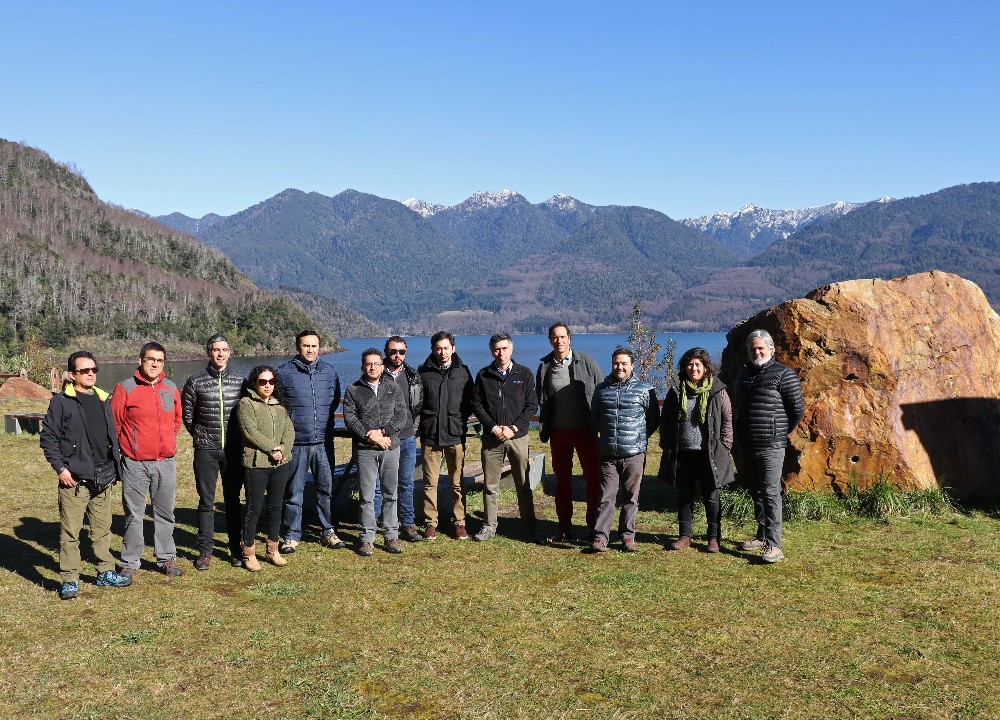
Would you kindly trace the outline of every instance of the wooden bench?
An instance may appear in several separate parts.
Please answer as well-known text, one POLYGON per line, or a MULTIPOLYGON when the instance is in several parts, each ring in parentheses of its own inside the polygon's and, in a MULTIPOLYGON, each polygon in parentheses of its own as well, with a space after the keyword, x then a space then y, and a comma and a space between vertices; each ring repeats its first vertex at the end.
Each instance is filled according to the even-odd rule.
POLYGON ((5 432, 13 434, 39 434, 41 422, 46 415, 43 413, 12 413, 4 415, 4 426, 5 432))

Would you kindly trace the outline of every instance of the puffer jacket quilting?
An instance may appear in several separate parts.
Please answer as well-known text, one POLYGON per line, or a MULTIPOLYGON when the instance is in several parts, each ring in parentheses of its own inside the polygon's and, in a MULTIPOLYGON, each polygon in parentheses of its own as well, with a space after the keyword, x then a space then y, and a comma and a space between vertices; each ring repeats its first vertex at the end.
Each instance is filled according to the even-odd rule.
POLYGON ((596 388, 592 405, 592 420, 598 429, 600 454, 606 458, 621 458, 630 457, 646 452, 648 439, 656 429, 659 421, 659 407, 654 388, 648 383, 638 379, 634 374, 620 383, 611 374, 596 388))
POLYGON ((294 426, 296 445, 317 444, 331 440, 335 421, 335 411, 341 400, 341 387, 339 377, 334 367, 320 359, 310 366, 297 356, 276 368, 276 374, 282 385, 294 426))
POLYGON ((230 426, 231 415, 239 403, 244 378, 227 367, 220 372, 209 366, 191 376, 186 381, 181 394, 183 423, 192 437, 194 449, 218 449, 239 441, 239 437, 230 426))

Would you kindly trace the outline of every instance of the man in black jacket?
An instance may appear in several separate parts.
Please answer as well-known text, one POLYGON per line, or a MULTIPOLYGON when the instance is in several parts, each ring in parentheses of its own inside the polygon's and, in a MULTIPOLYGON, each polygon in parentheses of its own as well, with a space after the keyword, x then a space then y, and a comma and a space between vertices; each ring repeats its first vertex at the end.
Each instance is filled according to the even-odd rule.
POLYGON ((482 460, 484 475, 484 504, 486 523, 474 538, 478 541, 486 541, 496 535, 498 518, 498 500, 501 470, 505 457, 509 459, 516 490, 524 540, 533 541, 535 533, 535 514, 533 496, 528 477, 529 459, 528 431, 531 418, 538 406, 532 374, 528 367, 512 362, 513 342, 509 334, 494 334, 490 339, 490 350, 495 360, 477 373, 474 387, 473 412, 483 428, 482 445, 482 460))
POLYGON ((454 335, 441 331, 431 337, 431 354, 419 369, 423 386, 424 401, 421 413, 420 432, 422 447, 422 470, 424 489, 425 539, 436 539, 438 525, 437 488, 442 458, 446 460, 453 498, 455 537, 460 540, 468 539, 462 481, 464 463, 466 427, 472 404, 473 385, 471 374, 455 351, 454 335))
POLYGON ((89 516, 91 545, 97 561, 97 585, 101 587, 127 587, 132 579, 116 572, 110 548, 112 514, 111 487, 117 479, 120 454, 108 393, 96 387, 98 367, 94 356, 87 351, 76 351, 69 356, 66 366, 74 381, 51 399, 40 435, 40 443, 44 456, 59 478, 58 498, 60 517, 60 598, 66 600, 77 597, 81 561, 79 538, 85 516, 89 516))
POLYGON ((211 563, 215 528, 215 501, 218 477, 221 473, 231 565, 236 568, 242 566, 241 529, 241 492, 243 485, 242 444, 238 429, 229 430, 232 413, 239 401, 244 378, 227 367, 232 352, 225 336, 216 333, 207 340, 206 349, 209 360, 206 368, 190 376, 184 385, 181 395, 184 425, 193 438, 194 452, 193 466, 196 488, 199 498, 197 547, 199 554, 193 563, 197 570, 207 570, 211 563))
POLYGON ((774 563, 783 561, 782 540, 782 507, 781 488, 782 468, 789 437, 803 416, 803 401, 800 382, 794 371, 774 359, 775 346, 771 335, 766 330, 753 330, 746 339, 749 361, 739 374, 736 384, 736 409, 735 428, 742 474, 750 479, 754 486, 755 515, 758 527, 756 537, 742 544, 745 551, 763 550, 763 562, 774 563))

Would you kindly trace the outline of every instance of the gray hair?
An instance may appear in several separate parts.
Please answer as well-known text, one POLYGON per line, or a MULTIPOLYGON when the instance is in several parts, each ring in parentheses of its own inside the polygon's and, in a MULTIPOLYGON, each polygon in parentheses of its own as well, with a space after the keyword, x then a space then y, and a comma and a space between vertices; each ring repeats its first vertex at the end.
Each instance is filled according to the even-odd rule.
POLYGON ((749 334, 746 340, 746 348, 749 350, 752 341, 757 338, 761 338, 773 353, 775 349, 775 344, 773 338, 766 330, 760 329, 756 329, 749 334))
POLYGON ((222 333, 217 333, 210 336, 206 342, 205 350, 210 353, 213 344, 220 342, 224 342, 229 346, 229 341, 222 333))

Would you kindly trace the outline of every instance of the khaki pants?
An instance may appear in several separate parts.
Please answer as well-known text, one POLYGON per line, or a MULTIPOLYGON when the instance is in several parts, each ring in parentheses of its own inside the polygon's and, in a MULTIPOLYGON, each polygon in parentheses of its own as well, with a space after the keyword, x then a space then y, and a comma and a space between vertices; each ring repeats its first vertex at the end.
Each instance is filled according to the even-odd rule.
POLYGON ((437 528, 439 522, 437 505, 438 493, 437 489, 441 466, 442 456, 446 459, 454 506, 455 526, 465 525, 465 511, 462 482, 465 449, 463 444, 448 446, 434 446, 424 444, 422 448, 422 469, 424 489, 424 515, 427 526, 437 528))
POLYGON ((80 536, 85 517, 88 516, 90 529, 89 533, 97 568, 98 574, 114 569, 115 565, 110 549, 112 513, 110 498, 112 491, 110 487, 99 493, 95 493, 78 482, 76 487, 70 488, 60 485, 58 489, 58 501, 60 516, 60 550, 59 557, 61 582, 78 582, 82 563, 80 549, 80 536))
POLYGON ((528 479, 529 455, 529 440, 527 435, 502 442, 490 433, 482 437, 482 459, 484 475, 484 507, 486 519, 486 525, 496 531, 498 519, 498 499, 501 471, 505 456, 509 459, 518 500, 523 532, 527 540, 532 538, 535 528, 535 516, 533 496, 528 479))

